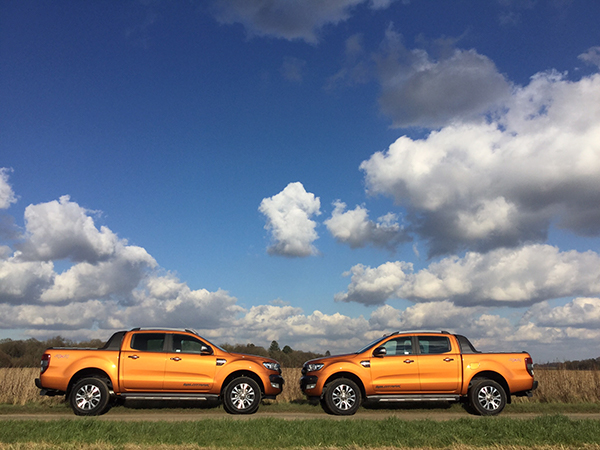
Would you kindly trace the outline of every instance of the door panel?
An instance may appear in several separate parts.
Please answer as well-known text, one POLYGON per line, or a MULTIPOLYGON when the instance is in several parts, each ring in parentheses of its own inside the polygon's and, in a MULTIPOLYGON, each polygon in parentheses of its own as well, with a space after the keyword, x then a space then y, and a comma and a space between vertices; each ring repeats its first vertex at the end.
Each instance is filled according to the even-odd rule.
POLYGON ((130 348, 121 350, 121 378, 124 389, 128 391, 133 391, 144 390, 149 391, 162 389, 163 385, 166 357, 164 350, 165 333, 140 333, 133 335, 130 345, 130 348))
POLYGON ((216 357, 212 355, 201 354, 202 347, 209 347, 205 343, 194 337, 186 335, 179 335, 175 334, 173 337, 171 350, 167 355, 164 382, 164 389, 176 391, 209 391, 213 386, 216 369, 216 357))
POLYGON ((420 389, 419 374, 419 366, 418 359, 414 353, 411 337, 402 337, 400 338, 390 339, 380 346, 386 348, 386 355, 382 357, 371 357, 370 362, 373 388, 377 393, 384 394, 390 394, 412 392, 418 392, 420 389))
POLYGON ((453 393, 458 392, 459 388, 461 373, 461 356, 457 349, 452 349, 451 343, 449 338, 444 336, 418 336, 419 348, 419 369, 421 390, 424 392, 436 392, 453 393))

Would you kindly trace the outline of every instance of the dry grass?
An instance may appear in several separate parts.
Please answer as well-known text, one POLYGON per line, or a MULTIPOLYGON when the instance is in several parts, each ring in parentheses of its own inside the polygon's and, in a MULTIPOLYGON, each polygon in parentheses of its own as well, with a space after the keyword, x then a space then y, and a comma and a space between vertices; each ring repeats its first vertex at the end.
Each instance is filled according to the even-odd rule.
POLYGON ((0 404, 24 405, 28 403, 51 404, 56 404, 62 401, 62 397, 43 397, 39 395, 39 390, 35 385, 34 379, 39 377, 39 369, 35 368, 0 368, 0 404))
MULTIPOLYGON (((600 403, 600 371, 540 370, 536 370, 535 376, 539 383, 539 388, 535 391, 532 399, 514 399, 518 401, 531 401, 543 403, 600 403)), ((63 397, 41 397, 34 383, 35 378, 39 376, 39 368, 0 368, 0 404, 24 405, 29 403, 48 404, 57 404, 63 401, 63 397)), ((277 402, 291 402, 305 399, 299 387, 300 369, 284 368, 282 374, 285 380, 285 386, 282 394, 278 396, 277 402)))
POLYGON ((285 381, 283 392, 277 397, 277 402, 291 402, 297 400, 302 400, 305 398, 300 388, 300 384, 301 370, 297 368, 282 368, 282 375, 285 381))
POLYGON ((533 400, 544 403, 579 403, 583 402, 590 403, 600 403, 600 371, 596 370, 586 371, 562 370, 535 370, 535 376, 539 383, 539 388, 535 391, 533 400))

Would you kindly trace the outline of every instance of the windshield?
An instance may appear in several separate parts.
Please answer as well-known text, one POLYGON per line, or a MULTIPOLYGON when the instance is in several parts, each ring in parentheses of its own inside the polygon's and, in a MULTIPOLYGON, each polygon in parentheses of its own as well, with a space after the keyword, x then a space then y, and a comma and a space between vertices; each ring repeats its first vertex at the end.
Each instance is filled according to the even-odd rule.
POLYGON ((388 335, 387 335, 376 339, 355 353, 358 354, 362 353, 370 348, 383 340, 388 337, 390 336, 388 335))

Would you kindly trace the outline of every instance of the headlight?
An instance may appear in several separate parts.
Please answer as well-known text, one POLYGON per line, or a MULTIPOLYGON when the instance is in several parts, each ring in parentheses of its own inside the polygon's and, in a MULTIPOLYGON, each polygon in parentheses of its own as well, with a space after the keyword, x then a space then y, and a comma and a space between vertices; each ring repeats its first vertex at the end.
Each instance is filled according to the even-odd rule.
POLYGON ((279 373, 280 368, 280 364, 273 362, 263 362, 263 366, 269 370, 276 371, 278 371, 279 373))
POLYGON ((307 372, 312 372, 317 371, 323 368, 324 364, 322 363, 318 363, 316 364, 313 363, 305 365, 306 371, 307 372))

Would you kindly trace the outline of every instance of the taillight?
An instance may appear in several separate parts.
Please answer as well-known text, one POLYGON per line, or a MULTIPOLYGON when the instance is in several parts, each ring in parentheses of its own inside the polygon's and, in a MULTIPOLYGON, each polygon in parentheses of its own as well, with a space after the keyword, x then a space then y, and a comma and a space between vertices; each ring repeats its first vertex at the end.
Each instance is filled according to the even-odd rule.
POLYGON ((531 357, 527 357, 526 359, 525 357, 525 362, 527 371, 532 377, 534 376, 533 367, 533 361, 531 357))
POLYGON ((50 362, 50 359, 51 355, 46 353, 42 355, 41 362, 41 369, 40 374, 42 374, 46 371, 49 366, 50 362))

